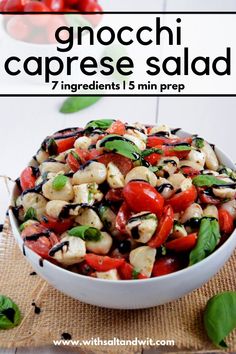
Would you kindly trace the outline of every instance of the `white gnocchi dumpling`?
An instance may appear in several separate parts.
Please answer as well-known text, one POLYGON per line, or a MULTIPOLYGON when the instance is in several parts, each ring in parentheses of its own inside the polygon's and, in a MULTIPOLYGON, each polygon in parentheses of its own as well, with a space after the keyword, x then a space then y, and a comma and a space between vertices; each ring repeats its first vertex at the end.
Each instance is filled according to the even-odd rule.
POLYGON ((86 241, 86 249, 91 252, 96 253, 94 254, 104 255, 108 254, 111 248, 113 241, 111 236, 106 232, 101 232, 101 239, 98 241, 86 241))
POLYGON ((33 192, 29 192, 29 193, 24 194, 21 199, 22 205, 26 213, 29 208, 33 208, 34 209, 36 213, 37 219, 41 218, 42 215, 45 214, 47 201, 41 194, 33 192))
POLYGON ((87 183, 95 183, 100 184, 104 182, 105 182, 107 175, 107 169, 105 165, 101 163, 94 161, 92 161, 87 164, 86 164, 73 175, 73 177, 72 181, 73 185, 77 185, 87 183))
POLYGON ((80 208, 78 215, 75 220, 75 222, 81 225, 85 225, 97 228, 99 230, 101 230, 103 227, 103 223, 102 223, 100 218, 97 213, 93 209, 88 207, 89 208, 80 208))
POLYGON ((107 181, 110 187, 115 189, 124 187, 125 183, 125 179, 123 175, 117 166, 112 162, 110 162, 107 167, 107 181))
POLYGON ((67 201, 73 200, 74 196, 74 193, 72 185, 69 178, 67 178, 67 180, 65 184, 60 190, 56 190, 53 186, 53 183, 54 179, 51 179, 47 181, 47 182, 43 184, 42 190, 44 197, 45 197, 50 200, 58 200, 67 201))

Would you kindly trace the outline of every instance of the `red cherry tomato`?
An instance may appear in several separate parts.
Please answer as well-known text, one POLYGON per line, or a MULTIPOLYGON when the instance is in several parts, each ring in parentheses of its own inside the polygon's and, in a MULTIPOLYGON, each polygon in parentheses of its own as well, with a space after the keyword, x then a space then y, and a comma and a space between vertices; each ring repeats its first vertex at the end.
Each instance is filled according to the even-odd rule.
POLYGON ((198 187, 197 189, 199 198, 201 203, 205 204, 218 205, 220 203, 220 199, 218 199, 218 198, 208 194, 207 188, 202 187, 198 187))
POLYGON ((164 155, 164 156, 169 157, 175 156, 179 158, 180 159, 186 159, 190 152, 190 150, 184 151, 179 151, 175 150, 175 146, 170 146, 165 145, 161 146, 162 151, 163 149, 164 155))
POLYGON ((155 153, 153 153, 143 158, 153 166, 156 166, 160 160, 163 155, 161 154, 155 153))
POLYGON ((78 6, 80 10, 80 11, 85 12, 101 12, 102 10, 101 6, 94 0, 84 0, 79 2, 78 6))
POLYGON ((21 16, 15 16, 8 20, 6 27, 7 31, 7 32, 10 36, 18 40, 26 40, 29 38, 30 32, 30 28, 29 26, 24 20, 21 16))
POLYGON ((84 260, 83 262, 79 263, 78 268, 78 272, 83 275, 90 276, 91 276, 94 271, 84 260))
POLYGON ((197 233, 193 233, 181 238, 170 241, 165 244, 165 247, 170 250, 177 252, 186 252, 191 250, 196 246, 197 240, 197 233))
POLYGON ((112 134, 124 135, 125 133, 125 127, 124 123, 120 122, 122 121, 116 120, 118 121, 113 122, 111 126, 106 131, 107 133, 112 134))
POLYGON ((152 272, 152 277, 155 277, 169 274, 177 271, 181 269, 181 263, 179 259, 175 256, 165 256, 155 261, 152 272))
POLYGON ((105 199, 111 202, 120 202, 124 200, 123 193, 123 188, 118 188, 116 189, 110 189, 105 196, 105 199))
POLYGON ((144 211, 148 211, 153 213, 160 217, 162 213, 164 204, 164 199, 161 194, 157 192, 155 188, 146 182, 140 181, 131 181, 124 187, 123 192, 124 198, 131 210, 137 213, 144 211))
POLYGON ((74 147, 74 143, 76 139, 76 137, 68 137, 70 138, 65 138, 60 140, 56 140, 57 147, 58 149, 58 153, 64 152, 65 151, 74 147))
POLYGON ((64 5, 64 0, 44 0, 45 5, 51 10, 55 12, 59 12, 63 11, 64 7, 65 3, 64 5))
POLYGON ((103 150, 102 148, 96 149, 97 148, 93 149, 92 149, 88 151, 88 154, 87 158, 88 160, 95 159, 99 156, 103 154, 103 150))
POLYGON ((191 187, 184 191, 176 194, 172 197, 170 199, 166 200, 166 204, 169 205, 171 205, 175 213, 176 212, 180 212, 186 210, 190 205, 194 203, 197 198, 197 191, 195 187, 195 186, 192 185, 191 187))
POLYGON ((29 189, 34 188, 35 186, 36 176, 35 176, 31 167, 26 167, 22 172, 20 176, 20 184, 23 191, 29 189))
POLYGON ((3 11, 6 12, 22 12, 24 7, 22 1, 20 0, 8 0, 5 5, 3 11))
POLYGON ((100 162, 107 166, 109 164, 107 163, 113 162, 119 169, 123 175, 125 175, 133 168, 133 164, 131 160, 118 154, 114 153, 106 153, 96 158, 96 161, 100 162))
POLYGON ((171 206, 168 205, 164 207, 163 213, 159 221, 157 229, 154 235, 150 241, 148 243, 149 246, 154 248, 158 248, 159 247, 165 242, 172 230, 174 221, 174 214, 173 210, 171 206))
MULTIPOLYGON (((9 0, 0 0, 0 11, 3 12, 4 12, 4 8, 8 1, 9 0)), ((6 16, 5 14, 4 18, 5 20, 6 16)))
POLYGON ((122 280, 140 279, 147 279, 147 276, 143 275, 142 273, 138 272, 135 271, 133 266, 130 264, 126 262, 124 262, 119 268, 119 274, 122 280))
POLYGON ((120 267, 124 262, 124 259, 117 259, 106 256, 101 256, 93 254, 86 254, 85 256, 85 260, 89 266, 96 270, 96 271, 103 272, 108 271, 112 269, 116 269, 120 267))
POLYGON ((131 212, 126 202, 123 202, 123 203, 120 208, 117 215, 116 220, 116 229, 122 233, 122 234, 126 234, 126 227, 129 217, 130 219, 131 213, 131 212))
POLYGON ((171 144, 175 144, 186 143, 190 144, 192 143, 192 139, 191 137, 183 138, 175 137, 177 138, 170 138, 154 136, 148 136, 147 143, 147 147, 156 147, 160 145, 171 144))
POLYGON ((81 165, 81 161, 78 154, 77 154, 73 152, 69 152, 66 159, 67 164, 68 164, 73 172, 77 172, 79 169, 81 165))
POLYGON ((191 177, 191 178, 196 176, 200 174, 200 171, 188 166, 183 166, 182 168, 181 166, 181 171, 185 176, 190 177, 191 177))
POLYGON ((61 234, 72 227, 73 223, 73 220, 70 218, 62 219, 58 219, 45 215, 45 216, 41 218, 40 223, 45 227, 53 231, 58 234, 61 234))
POLYGON ((40 256, 46 259, 50 258, 48 254, 50 249, 57 243, 60 242, 58 238, 54 233, 49 231, 49 230, 39 223, 35 223, 37 224, 30 225, 28 226, 22 231, 21 236, 23 238, 25 245, 36 253, 40 256))
POLYGON ((233 218, 228 211, 223 209, 219 209, 218 213, 219 217, 219 219, 220 231, 225 234, 227 234, 227 235, 232 233, 234 229, 234 220, 233 218))

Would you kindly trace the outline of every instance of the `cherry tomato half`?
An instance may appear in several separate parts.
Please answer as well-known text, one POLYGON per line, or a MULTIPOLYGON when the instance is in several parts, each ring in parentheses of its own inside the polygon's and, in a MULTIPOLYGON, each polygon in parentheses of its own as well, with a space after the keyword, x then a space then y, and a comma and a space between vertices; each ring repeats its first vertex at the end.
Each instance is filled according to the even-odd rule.
POLYGON ((53 231, 58 234, 61 234, 72 227, 73 223, 73 221, 71 218, 59 219, 54 218, 47 215, 46 215, 42 217, 40 221, 41 224, 48 229, 53 231))
POLYGON ((20 0, 8 0, 5 4, 4 8, 4 12, 22 12, 24 7, 22 1, 20 0))
POLYGON ((155 277, 169 274, 177 271, 181 269, 181 263, 179 259, 175 256, 165 256, 161 258, 157 259, 153 267, 152 273, 152 277, 155 277))
POLYGON ((150 136, 148 136, 147 143, 147 147, 156 147, 160 145, 171 144, 175 144, 186 143, 190 144, 192 143, 192 139, 191 137, 185 138, 178 138, 180 137, 172 138, 160 137, 152 135, 150 136))
POLYGON ((196 246, 197 240, 197 233, 193 233, 186 236, 170 241, 165 244, 165 247, 170 250, 177 252, 186 252, 191 250, 196 246))
POLYGON ((123 175, 125 175, 133 168, 133 164, 131 160, 130 159, 115 153, 106 153, 96 158, 96 161, 100 162, 107 166, 108 164, 108 163, 112 162, 116 165, 123 175))
POLYGON ((50 249, 57 243, 59 242, 59 240, 57 236, 52 232, 39 223, 37 223, 28 226, 22 231, 21 236, 24 240, 25 245, 36 253, 40 256, 46 259, 50 258, 48 254, 50 249), (32 240, 29 238, 32 237, 32 240))
POLYGON ((195 187, 195 186, 192 185, 191 187, 184 191, 176 194, 172 197, 171 198, 166 200, 166 203, 167 205, 171 205, 175 213, 176 212, 180 212, 186 210, 190 205, 194 203, 197 198, 197 191, 195 187))
POLYGON ((140 279, 147 279, 147 276, 143 275, 142 273, 138 272, 135 271, 133 266, 130 264, 126 262, 124 262, 119 268, 119 274, 122 280, 140 279))
POLYGON ((124 259, 118 259, 112 258, 108 256, 101 256, 93 254, 86 254, 85 256, 85 260, 89 266, 96 270, 96 271, 103 272, 108 271, 112 269, 116 269, 120 267, 124 262, 124 259))
POLYGON ((33 171, 31 167, 26 167, 22 172, 20 176, 20 184, 23 191, 29 189, 34 188, 35 186, 36 176, 35 176, 33 171))
POLYGON ((174 221, 174 213, 172 207, 168 205, 164 207, 163 213, 158 224, 157 230, 152 238, 148 243, 149 246, 154 248, 158 248, 159 247, 165 242, 172 230, 174 221))
POLYGON ((109 189, 109 190, 105 196, 105 199, 111 202, 120 202, 124 200, 123 193, 123 188, 119 188, 115 189, 109 189))
POLYGON ((200 171, 188 166, 183 166, 182 168, 181 166, 181 171, 185 176, 190 177, 191 177, 191 178, 196 176, 200 174, 200 171))
POLYGON ((127 203, 125 202, 124 201, 120 208, 117 215, 116 220, 116 229, 122 233, 122 234, 126 234, 126 227, 129 217, 130 219, 131 213, 130 208, 129 208, 127 203))
POLYGON ((228 235, 232 233, 234 229, 234 220, 233 218, 228 211, 223 209, 219 209, 218 213, 219 219, 220 231, 223 233, 228 235))
POLYGON ((148 211, 153 213, 160 217, 162 213, 164 204, 164 199, 161 194, 157 192, 155 188, 148 183, 143 181, 131 181, 124 187, 123 192, 124 198, 129 206, 131 210, 137 213, 143 211, 148 211))
POLYGON ((125 127, 124 123, 120 122, 122 121, 116 120, 118 121, 113 122, 111 126, 106 131, 107 133, 112 134, 124 135, 125 133, 125 127))
POLYGON ((67 164, 68 164, 73 172, 77 172, 79 169, 81 165, 81 161, 78 154, 77 154, 73 152, 69 152, 66 159, 67 164))

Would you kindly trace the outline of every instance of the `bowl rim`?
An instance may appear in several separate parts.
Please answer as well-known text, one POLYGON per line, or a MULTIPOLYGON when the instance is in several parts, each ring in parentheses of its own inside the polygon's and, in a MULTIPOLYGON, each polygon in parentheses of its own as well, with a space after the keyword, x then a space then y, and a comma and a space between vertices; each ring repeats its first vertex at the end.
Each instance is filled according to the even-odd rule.
MULTIPOLYGON (((191 270, 196 270, 200 268, 209 262, 216 257, 221 253, 227 248, 229 244, 233 242, 233 238, 236 237, 236 227, 233 232, 222 245, 218 248, 212 253, 204 259, 197 263, 172 273, 155 277, 143 279, 119 280, 114 280, 95 278, 84 275, 68 270, 53 263, 45 259, 42 261, 56 270, 61 271, 66 274, 71 274, 76 277, 84 279, 86 278, 89 281, 104 283, 109 284, 137 284, 150 283, 163 280, 171 279, 175 277, 180 277, 185 274, 191 272, 191 270)), ((21 239, 19 228, 17 221, 10 207, 9 212, 10 223, 15 225, 14 226, 19 235, 15 235, 13 230, 13 235, 19 245, 17 238, 21 239)), ((232 159, 224 152, 219 148, 215 146, 216 151, 216 155, 220 154, 224 156, 234 167, 235 165, 232 159)), ((13 201, 16 200, 14 196, 18 187, 15 181, 10 197, 10 205, 13 205, 13 201)), ((26 250, 31 252, 38 258, 38 262, 42 258, 35 252, 26 246, 25 245, 26 250)), ((188 136, 192 134, 181 129, 181 133, 188 136)), ((234 249, 233 247, 231 254, 233 253, 234 249)), ((23 245, 23 239, 22 242, 23 245)))

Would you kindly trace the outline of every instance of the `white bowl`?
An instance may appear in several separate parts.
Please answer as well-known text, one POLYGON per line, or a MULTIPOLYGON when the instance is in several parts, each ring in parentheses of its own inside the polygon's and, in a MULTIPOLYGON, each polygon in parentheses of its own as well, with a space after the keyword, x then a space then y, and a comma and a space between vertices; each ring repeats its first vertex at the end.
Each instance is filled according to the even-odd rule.
MULTIPOLYGON (((25 256, 35 271, 51 285, 62 292, 74 298, 86 303, 103 307, 117 309, 128 309, 147 308, 163 304, 177 299, 198 288, 208 281, 224 264, 228 259, 236 246, 236 230, 223 245, 204 260, 192 266, 168 275, 142 280, 120 281, 115 281, 105 280, 88 277, 68 271, 53 264, 45 260, 43 262, 43 266, 40 266, 40 257, 31 250, 25 247, 25 256)), ((23 249, 23 242, 19 231, 18 222, 10 209, 9 214, 14 236, 20 248, 23 249)), ((218 149, 215 150, 221 163, 232 169, 235 168, 234 164, 228 156, 218 149)), ((12 204, 18 194, 17 186, 15 185, 12 195, 12 204)), ((182 131, 179 135, 190 136, 182 131)))

